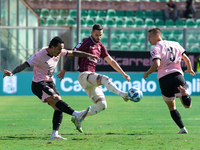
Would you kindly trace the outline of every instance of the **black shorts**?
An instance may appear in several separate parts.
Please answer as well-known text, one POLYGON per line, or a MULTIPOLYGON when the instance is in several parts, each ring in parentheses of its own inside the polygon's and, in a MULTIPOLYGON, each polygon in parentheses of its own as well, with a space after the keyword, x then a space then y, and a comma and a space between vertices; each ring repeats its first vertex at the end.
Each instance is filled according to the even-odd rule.
POLYGON ((187 89, 187 85, 183 76, 183 75, 178 72, 174 72, 176 73, 172 73, 163 77, 159 79, 159 83, 161 91, 162 94, 167 97, 174 97, 176 93, 180 93, 180 90, 179 92, 178 88, 180 85, 186 89, 187 89))
POLYGON ((42 100, 40 101, 44 102, 45 99, 49 97, 58 94, 56 95, 60 95, 57 89, 56 88, 55 84, 52 82, 47 82, 43 81, 39 82, 33 82, 32 80, 32 92, 40 99, 42 100))

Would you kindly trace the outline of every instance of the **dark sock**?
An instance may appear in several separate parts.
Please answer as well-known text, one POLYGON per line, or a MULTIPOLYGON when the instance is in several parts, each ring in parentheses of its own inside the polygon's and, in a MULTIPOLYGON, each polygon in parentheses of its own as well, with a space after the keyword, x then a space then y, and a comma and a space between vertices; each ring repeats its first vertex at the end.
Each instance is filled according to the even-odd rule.
POLYGON ((55 110, 54 113, 52 122, 53 124, 53 130, 59 130, 59 128, 61 124, 63 116, 63 113, 59 110, 55 110))
POLYGON ((172 111, 170 111, 171 116, 176 124, 180 127, 178 128, 183 128, 184 127, 183 123, 181 119, 181 116, 177 110, 176 109, 172 111))
POLYGON ((59 110, 70 115, 72 115, 72 114, 74 111, 70 106, 61 100, 59 100, 55 105, 59 110))

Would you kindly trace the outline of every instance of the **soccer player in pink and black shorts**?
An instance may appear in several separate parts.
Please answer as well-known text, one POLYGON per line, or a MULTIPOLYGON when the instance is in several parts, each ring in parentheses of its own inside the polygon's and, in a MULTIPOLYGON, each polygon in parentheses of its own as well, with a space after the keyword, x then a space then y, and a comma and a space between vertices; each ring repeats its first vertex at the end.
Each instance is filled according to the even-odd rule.
POLYGON ((151 50, 151 55, 153 59, 153 63, 149 70, 143 74, 143 78, 145 79, 149 76, 148 75, 158 70, 157 77, 159 81, 162 96, 169 109, 171 116, 174 121, 178 126, 181 130, 177 133, 180 134, 187 134, 188 132, 185 127, 183 123, 180 115, 177 109, 176 108, 175 101, 175 97, 179 97, 182 103, 185 108, 190 108, 191 106, 191 98, 189 94, 187 89, 187 85, 183 76, 183 72, 180 63, 182 58, 187 66, 187 70, 184 72, 187 72, 192 75, 195 76, 195 74, 191 66, 191 64, 190 60, 185 53, 185 49, 178 43, 173 41, 162 40, 162 34, 160 29, 158 28, 152 28, 151 30, 150 28, 148 35, 148 39, 151 44, 151 45, 155 45, 151 50))
MULTIPOLYGON (((91 111, 92 112, 88 113, 88 116, 94 115, 106 109, 107 108, 107 104, 101 85, 103 85, 110 91, 122 97, 126 102, 129 101, 127 94, 127 92, 122 91, 119 89, 117 87, 107 76, 96 73, 95 67, 96 67, 98 60, 91 60, 90 58, 86 57, 84 58, 79 58, 78 61, 79 69, 78 67, 79 75, 78 80, 80 84, 90 98, 94 104, 95 105, 89 106, 91 107, 91 111)), ((103 27, 99 24, 95 24, 93 27, 90 37, 83 39, 83 41, 77 45, 75 46, 74 51, 78 51, 77 50, 89 53, 95 55, 99 58, 101 57, 111 66, 124 77, 125 80, 130 81, 130 76, 126 74, 118 64, 109 54, 107 50, 104 45, 100 42, 103 34, 103 27)), ((56 76, 61 79, 65 76, 64 75, 66 70, 67 70, 67 66, 64 66, 64 69, 56 76)), ((66 63, 71 61, 71 57, 68 57, 67 62, 64 64, 68 64, 70 63, 66 63)), ((72 116, 72 120, 73 122, 73 118, 72 116)), ((80 122, 82 121, 81 119, 80 122)))
POLYGON ((54 109, 54 114, 52 122, 53 124, 53 130, 52 134, 51 139, 66 139, 57 134, 63 117, 63 112, 70 115, 74 116, 74 123, 77 129, 82 133, 82 129, 80 125, 79 120, 84 119, 84 118, 88 113, 90 111, 90 107, 87 109, 79 112, 74 110, 67 104, 63 101, 62 100, 60 95, 53 81, 53 77, 55 69, 59 60, 61 56, 65 56, 65 55, 69 56, 84 57, 88 57, 92 60, 97 58, 97 57, 91 54, 83 52, 77 51, 67 50, 63 49, 64 47, 64 41, 59 37, 54 37, 50 42, 49 46, 45 47, 44 47, 39 51, 31 56, 29 59, 22 64, 17 67, 11 72, 7 70, 4 70, 4 72, 3 77, 7 76, 11 76, 17 73, 22 71, 26 68, 32 66, 34 66, 34 74, 32 82, 32 91, 42 102, 47 103, 54 109))

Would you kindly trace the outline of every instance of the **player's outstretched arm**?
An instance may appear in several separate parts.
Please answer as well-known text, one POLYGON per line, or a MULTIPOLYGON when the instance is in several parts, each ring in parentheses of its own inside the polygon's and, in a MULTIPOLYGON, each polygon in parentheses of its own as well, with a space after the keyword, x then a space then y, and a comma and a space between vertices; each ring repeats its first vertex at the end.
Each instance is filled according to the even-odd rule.
POLYGON ((126 81, 127 79, 128 83, 131 79, 130 76, 126 74, 115 60, 109 55, 110 56, 105 57, 104 59, 107 63, 111 65, 113 69, 114 69, 118 72, 122 74, 126 81))
POLYGON ((183 53, 182 58, 184 61, 187 67, 187 69, 188 70, 184 71, 192 75, 193 76, 195 76, 195 72, 193 70, 191 66, 191 62, 189 58, 188 58, 186 54, 184 54, 183 53))
POLYGON ((78 50, 75 51, 69 50, 67 55, 69 56, 80 57, 90 57, 92 59, 99 59, 98 56, 96 56, 92 54, 81 51, 76 51, 78 50))
POLYGON ((152 66, 150 67, 148 71, 143 74, 143 78, 145 79, 149 76, 148 75, 156 71, 157 69, 160 65, 160 59, 155 59, 153 62, 152 66))
POLYGON ((30 66, 27 64, 29 63, 25 62, 23 63, 18 66, 11 72, 7 70, 4 70, 3 77, 4 78, 6 76, 12 76, 17 73, 22 71, 26 68, 30 66))

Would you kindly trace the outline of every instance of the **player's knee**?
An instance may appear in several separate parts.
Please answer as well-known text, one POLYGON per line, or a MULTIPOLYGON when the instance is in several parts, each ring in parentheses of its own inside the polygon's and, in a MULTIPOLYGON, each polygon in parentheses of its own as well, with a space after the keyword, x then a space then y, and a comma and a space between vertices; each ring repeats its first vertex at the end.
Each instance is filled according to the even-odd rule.
POLYGON ((60 99, 61 101, 60 96, 56 95, 52 95, 54 96, 51 96, 46 99, 45 98, 45 103, 46 101, 49 105, 53 105, 51 104, 55 105, 60 99))
POLYGON ((187 96, 182 96, 182 100, 185 108, 190 108, 191 106, 191 99, 190 95, 185 95, 187 96))
POLYGON ((104 100, 99 100, 97 103, 99 110, 101 110, 101 111, 106 109, 107 107, 107 102, 104 100))
POLYGON ((109 77, 104 75, 103 75, 102 74, 100 80, 101 84, 105 85, 106 84, 111 81, 109 79, 109 77))

